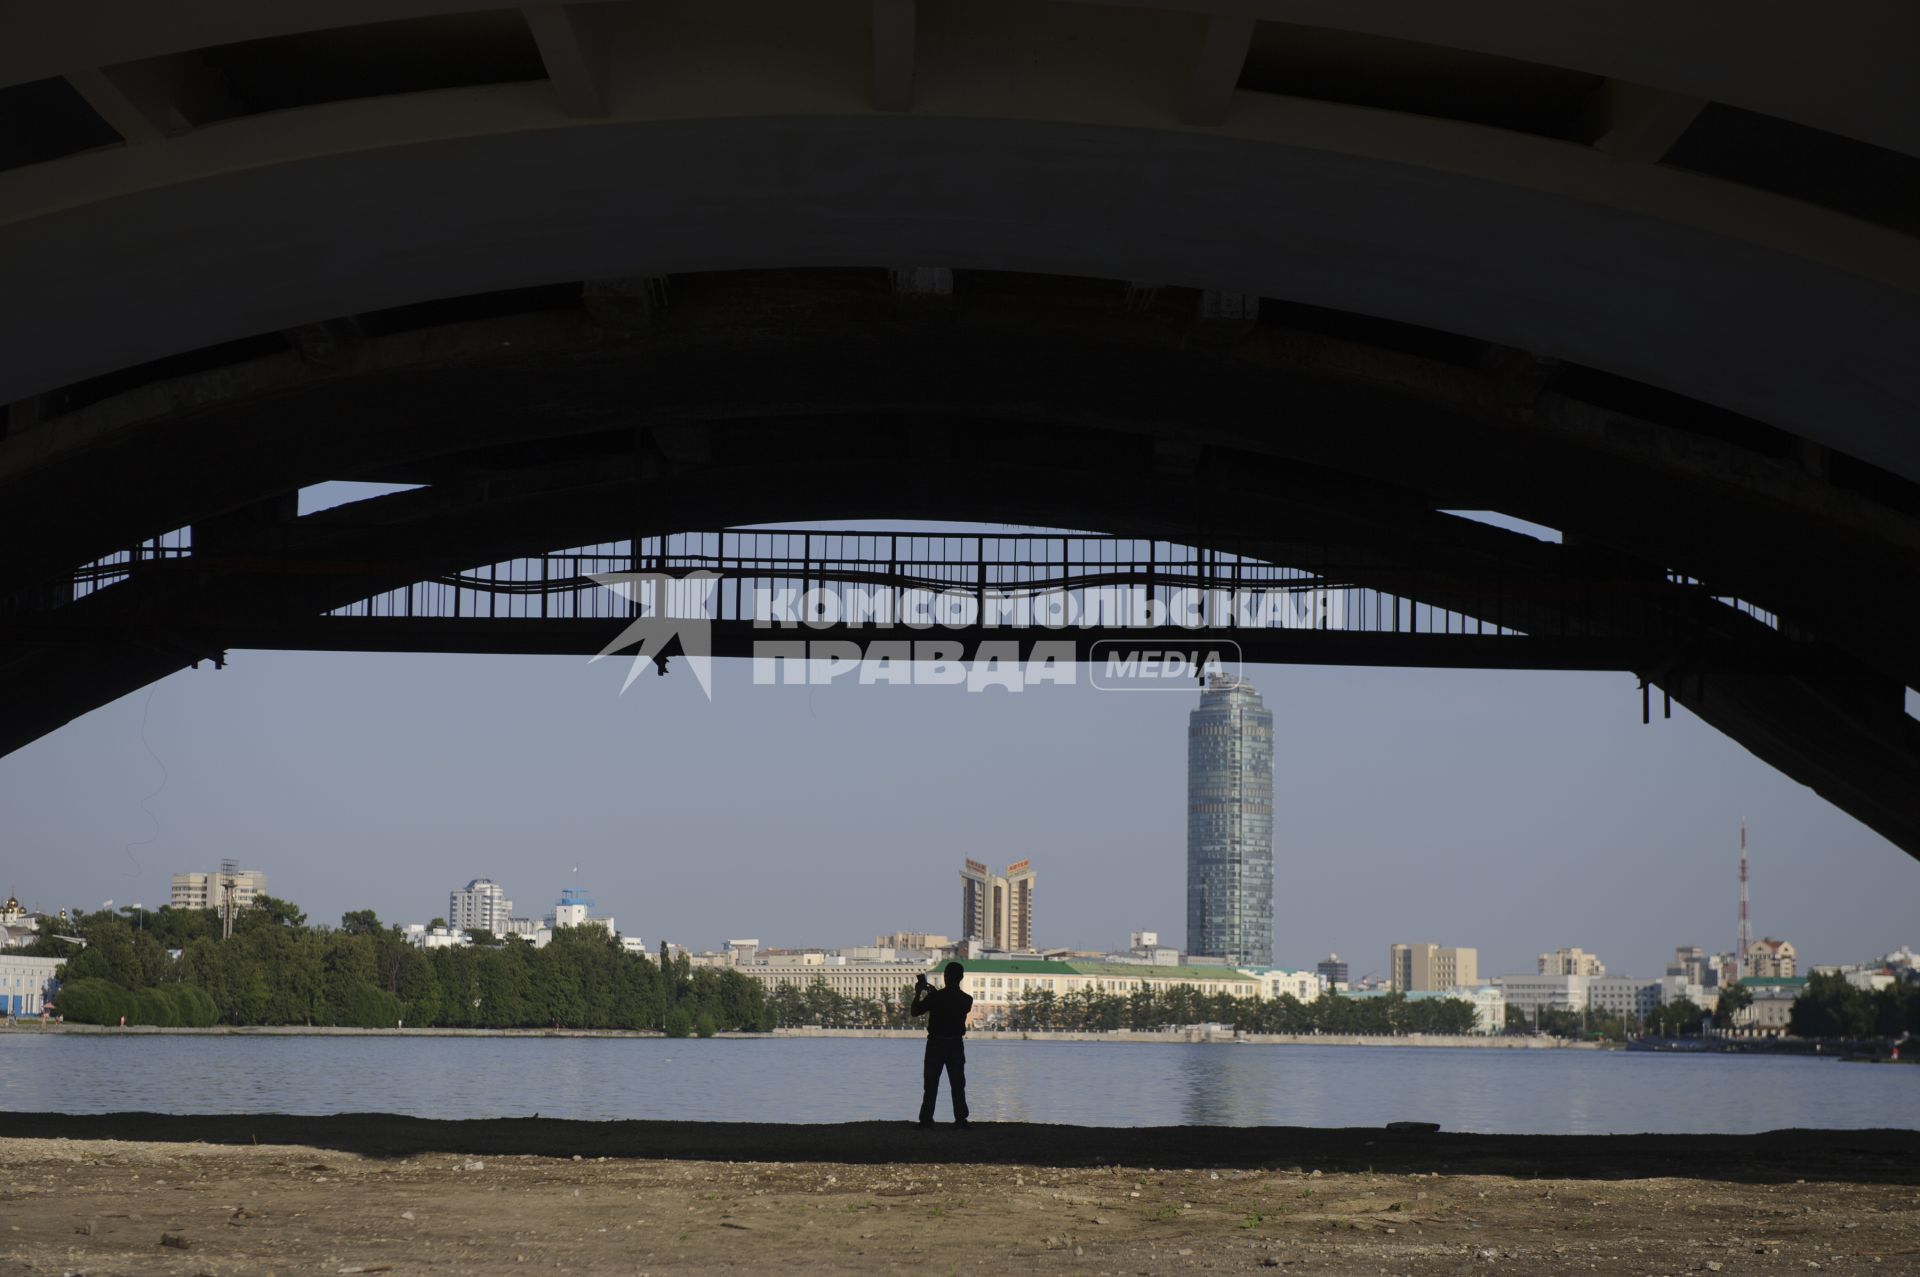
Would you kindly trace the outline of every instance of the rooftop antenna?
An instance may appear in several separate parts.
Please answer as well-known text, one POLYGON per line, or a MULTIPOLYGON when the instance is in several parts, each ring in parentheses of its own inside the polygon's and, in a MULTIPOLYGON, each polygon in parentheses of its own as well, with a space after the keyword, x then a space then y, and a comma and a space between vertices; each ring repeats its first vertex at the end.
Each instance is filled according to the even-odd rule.
POLYGON ((1740 824, 1739 909, 1738 926, 1738 939, 1735 957, 1735 971, 1736 979, 1745 972, 1752 940, 1749 910, 1748 866, 1745 823, 1743 818, 1740 824))

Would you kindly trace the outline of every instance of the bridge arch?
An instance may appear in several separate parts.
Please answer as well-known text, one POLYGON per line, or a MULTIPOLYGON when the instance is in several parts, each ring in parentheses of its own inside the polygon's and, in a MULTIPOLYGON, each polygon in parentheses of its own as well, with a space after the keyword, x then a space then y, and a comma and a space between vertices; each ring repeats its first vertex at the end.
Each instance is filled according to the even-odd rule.
POLYGON ((1423 6, 1251 0, 1244 4, 547 4, 481 12, 447 1, 196 5, 192 15, 96 0, 20 15, 1 54, 0 272, 11 304, 0 316, 0 570, 7 674, 30 686, 4 729, 14 745, 111 695, 229 644, 243 616, 195 617, 200 603, 315 611, 338 593, 620 534, 773 519, 940 514, 1138 531, 1190 541, 1303 538, 1547 570, 1604 583, 1692 581, 1779 618, 1767 672, 1643 655, 1630 667, 1911 850, 1920 847, 1913 720, 1920 543, 1920 108, 1904 56, 1916 17, 1893 0, 1860 0, 1810 53, 1793 13, 1709 0, 1680 17, 1654 4, 1423 6), (194 578, 71 601, 83 565, 190 526, 194 578), (298 518, 293 493, 338 477, 425 485, 335 517, 298 518), (1567 544, 1542 552, 1445 516, 1491 508, 1564 530, 1567 544), (50 632, 99 614, 112 659, 49 647, 50 632), (277 565, 295 585, 270 598, 246 563, 277 565))

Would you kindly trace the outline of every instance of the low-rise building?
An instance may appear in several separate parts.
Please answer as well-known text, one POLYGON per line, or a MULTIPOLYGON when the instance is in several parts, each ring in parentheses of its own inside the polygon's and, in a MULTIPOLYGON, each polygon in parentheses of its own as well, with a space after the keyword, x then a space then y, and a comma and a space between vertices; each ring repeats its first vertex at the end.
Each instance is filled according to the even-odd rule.
POLYGON ((1267 967, 1250 967, 1239 969, 1259 982, 1259 996, 1270 1000, 1289 995, 1304 1004, 1317 1000, 1328 986, 1324 978, 1315 971, 1267 967))
MULTIPOLYGON (((1501 986, 1489 983, 1441 990, 1420 990, 1402 991, 1398 994, 1410 1001, 1457 999, 1472 1003, 1475 1013, 1475 1032, 1484 1035, 1494 1035, 1504 1032, 1507 1001, 1501 986)), ((1365 998, 1392 996, 1396 992, 1381 986, 1372 989, 1348 991, 1339 996, 1365 998)))
POLYGON ((1516 1008, 1525 1015, 1529 1023, 1536 1023, 1542 1011, 1584 1012, 1588 1006, 1588 986, 1592 977, 1573 975, 1537 975, 1512 975, 1496 977, 1494 983, 1502 989, 1507 1006, 1516 1008))
POLYGON ((0 953, 0 1011, 11 1017, 38 1016, 47 1003, 54 1000, 58 985, 55 974, 64 960, 50 957, 32 957, 9 953, 0 953))
POLYGON ((798 954, 760 957, 744 962, 734 962, 730 953, 726 962, 700 965, 726 965, 761 984, 767 992, 783 985, 804 989, 820 981, 837 994, 850 999, 892 1001, 904 990, 912 987, 917 975, 930 971, 928 963, 917 961, 872 961, 850 960, 818 950, 798 954))
POLYGON ((1223 993, 1238 997, 1259 996, 1259 980, 1243 971, 1219 964, 1166 966, 1150 963, 1124 963, 1012 959, 987 959, 968 964, 965 986, 975 999, 970 1023, 988 1026, 1004 1022, 1009 1010, 1029 993, 1050 992, 1058 999, 1090 989, 1103 993, 1124 996, 1143 990, 1158 990, 1185 985, 1204 995, 1223 993))
POLYGON ((939 934, 897 931, 887 935, 877 936, 874 942, 875 947, 928 952, 947 948, 953 943, 948 936, 939 934))
POLYGON ((597 926, 604 928, 609 934, 618 934, 614 917, 593 913, 594 905, 586 890, 575 888, 565 888, 546 923, 551 929, 558 930, 564 927, 597 926))
POLYGON ((1142 963, 1166 966, 1181 965, 1182 953, 1177 947, 1162 943, 1157 931, 1143 931, 1132 932, 1129 937, 1129 947, 1126 952, 1106 955, 1104 960, 1123 963, 1142 963))
POLYGON ((471 943, 466 932, 445 926, 431 927, 419 923, 407 925, 402 932, 408 942, 418 948, 433 949, 463 946, 471 943))
POLYGON ((1644 1022, 1662 1003, 1662 981, 1628 976, 1597 976, 1588 981, 1588 1009, 1597 1014, 1619 1016, 1634 1022, 1644 1022))
POLYGON ((507 918, 504 931, 500 934, 532 945, 536 948, 544 948, 552 939, 552 928, 546 920, 537 920, 529 918, 507 918))
POLYGON ((1786 1035, 1790 1022, 1792 1005, 1808 985, 1808 977, 1750 977, 1739 982, 1751 994, 1752 1002, 1732 1015, 1732 1028, 1745 1035, 1775 1037, 1786 1035))

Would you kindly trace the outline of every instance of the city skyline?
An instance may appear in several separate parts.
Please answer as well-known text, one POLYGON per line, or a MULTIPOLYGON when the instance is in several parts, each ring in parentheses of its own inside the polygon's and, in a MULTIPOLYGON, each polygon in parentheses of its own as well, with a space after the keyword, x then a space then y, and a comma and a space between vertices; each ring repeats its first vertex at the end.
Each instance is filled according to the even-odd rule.
MULTIPOLYGON (((1043 854, 1051 884, 1041 942, 1065 948, 1110 948, 1141 928, 1182 944, 1185 695, 1112 695, 1083 687, 992 698, 922 689, 749 688, 739 663, 719 662, 712 705, 686 679, 649 679, 622 699, 605 669, 562 658, 422 658, 240 653, 225 672, 186 672, 52 735, 0 765, 0 804, 16 817, 0 883, 36 908, 164 901, 170 874, 237 857, 319 921, 370 906, 389 922, 424 921, 441 912, 450 889, 482 874, 535 901, 582 881, 637 933, 704 948, 741 933, 780 943, 857 943, 881 930, 950 930, 954 865, 966 856, 1043 854), (710 763, 728 749, 759 775, 763 802, 724 804, 710 763), (834 751, 851 761, 836 784, 782 761, 806 750, 834 751), (349 750, 330 747, 370 720, 382 726, 349 750), (994 801, 952 804, 956 786, 994 801)), ((1910 942, 1917 884, 1907 857, 1684 714, 1642 728, 1630 679, 1592 675, 1469 674, 1269 667, 1254 672, 1271 700, 1285 699, 1292 729, 1276 738, 1276 772, 1315 802, 1289 809, 1275 962, 1305 968, 1338 950, 1358 977, 1381 972, 1394 939, 1438 939, 1479 948, 1483 975, 1533 971, 1539 953, 1578 945, 1624 974, 1656 975, 1677 944, 1721 952, 1735 925, 1738 817, 1748 817, 1755 932, 1792 940, 1806 964, 1856 960, 1910 942)))

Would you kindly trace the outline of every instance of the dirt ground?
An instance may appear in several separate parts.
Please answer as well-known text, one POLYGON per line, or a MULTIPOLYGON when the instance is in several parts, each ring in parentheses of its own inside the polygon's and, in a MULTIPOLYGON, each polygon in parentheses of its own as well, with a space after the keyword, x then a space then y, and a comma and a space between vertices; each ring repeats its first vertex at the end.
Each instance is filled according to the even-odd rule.
POLYGON ((992 1130, 911 1132, 925 1150, 919 1161, 740 1161, 426 1151, 371 1155, 287 1144, 215 1144, 55 1138, 0 1138, 0 1274, 485 1273, 547 1269, 593 1273, 820 1271, 1149 1273, 1252 1270, 1323 1274, 1481 1273, 1920 1273, 1920 1168, 1874 1165, 1863 1179, 1750 1177, 1551 1178, 1516 1167, 1507 1173, 1260 1167, 1052 1166, 966 1159, 994 1147, 992 1130))

